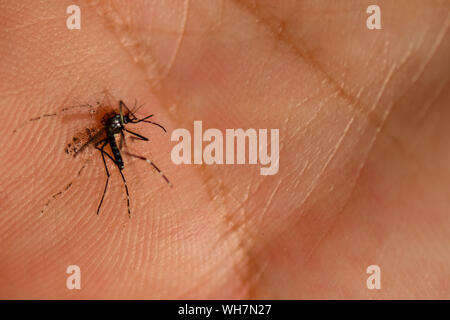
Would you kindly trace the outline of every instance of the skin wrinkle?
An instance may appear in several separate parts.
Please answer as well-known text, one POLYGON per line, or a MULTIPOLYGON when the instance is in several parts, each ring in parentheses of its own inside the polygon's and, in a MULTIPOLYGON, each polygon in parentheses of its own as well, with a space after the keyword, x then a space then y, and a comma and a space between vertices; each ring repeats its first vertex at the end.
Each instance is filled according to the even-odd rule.
POLYGON ((248 297, 252 299, 257 297, 259 292, 258 287, 259 286, 258 282, 263 276, 270 262, 266 260, 261 264, 256 264, 256 258, 253 258, 253 256, 258 256, 262 249, 255 252, 255 248, 251 251, 249 251, 249 255, 248 262, 245 264, 248 269, 247 274, 241 281, 246 284, 243 288, 242 297, 248 297))
POLYGON ((405 65, 408 60, 409 59, 410 59, 414 45, 415 44, 411 43, 408 46, 408 48, 406 54, 401 59, 398 64, 399 66, 399 68, 404 65, 405 65))
MULTIPOLYGON (((118 267, 112 268, 112 270, 120 270, 125 273, 124 278, 131 278, 129 277, 131 269, 126 267, 128 261, 136 261, 133 259, 135 250, 137 245, 135 241, 132 241, 132 237, 137 238, 137 232, 133 232, 127 232, 125 240, 120 242, 123 248, 122 252, 125 251, 125 255, 115 255, 121 257, 121 260, 117 259, 117 263, 118 267)), ((130 287, 124 283, 120 287, 119 283, 117 284, 121 289, 130 287)))
MULTIPOLYGON (((406 64, 407 61, 411 54, 411 45, 410 45, 405 55, 401 58, 397 69, 399 69, 406 64)), ((405 153, 404 149, 398 139, 393 136, 389 135, 389 137, 392 137, 392 142, 394 142, 400 150, 401 149, 405 153)), ((373 110, 375 109, 376 105, 379 101, 381 94, 381 92, 379 92, 376 102, 372 109, 373 110)), ((388 78, 386 78, 383 84, 382 88, 383 90, 386 85, 387 80, 388 82, 388 78)), ((395 68, 395 63, 389 74, 392 76, 393 73, 395 68)), ((424 37, 424 32, 423 34, 420 40, 419 39, 420 45, 423 41, 424 37)), ((382 120, 382 122, 380 126, 380 130, 382 129, 381 128, 384 124, 385 120, 382 120)), ((405 92, 400 98, 399 100, 404 97, 405 92)), ((413 79, 413 83, 416 82, 413 79)), ((427 65, 429 62, 428 60, 427 65)), ((377 134, 379 133, 378 131, 377 134)))
MULTIPOLYGON (((352 117, 345 130, 343 135, 340 140, 339 139, 338 145, 334 150, 330 157, 328 159, 325 165, 321 171, 322 174, 330 162, 337 151, 348 131, 350 126, 352 123, 354 119, 354 117, 352 117)), ((392 75, 391 73, 386 79, 378 96, 377 100, 371 109, 371 111, 375 108, 379 101, 383 92, 384 92, 386 84, 389 79, 392 75)), ((311 193, 315 188, 314 186, 309 192, 306 197, 304 201, 302 201, 302 204, 306 201, 311 193)), ((284 29, 285 28, 280 28, 282 29, 278 29, 279 36, 284 29)), ((312 182, 316 181, 320 178, 321 174, 319 174, 319 176, 312 182)), ((359 172, 361 171, 364 165, 364 161, 363 164, 360 169, 359 172)), ((322 237, 319 241, 318 246, 322 240, 322 237)), ((353 189, 354 187, 355 189, 356 184, 355 182, 353 189)), ((357 178, 359 177, 359 173, 358 172, 357 178)), ((340 87, 342 90, 342 86, 337 86, 340 87)), ((310 255, 311 256, 313 252, 313 250, 310 255)), ((359 97, 356 98, 359 100, 359 97)), ((393 68, 392 71, 393 73, 393 68)), ((319 113, 318 111, 317 114, 319 113)))
MULTIPOLYGON (((292 211, 296 211, 303 207, 304 205, 318 185, 318 183, 320 179, 324 173, 330 163, 335 156, 337 151, 340 147, 349 130, 349 129, 354 121, 354 116, 352 116, 352 117, 347 124, 342 135, 340 137, 337 143, 330 154, 326 161, 324 165, 319 172, 313 179, 310 184, 309 190, 298 206, 292 211)), ((298 219, 301 219, 299 218, 303 215, 300 215, 298 219)))
MULTIPOLYGON (((116 270, 122 270, 115 267, 119 263, 120 267, 119 259, 120 259, 119 255, 111 254, 119 248, 114 248, 110 245, 106 245, 106 254, 102 255, 96 255, 93 253, 89 258, 85 255, 87 259, 84 261, 89 261, 92 266, 91 274, 97 274, 100 269, 103 270, 102 275, 107 278, 113 279, 115 278, 113 272, 116 270), (100 268, 105 265, 110 265, 113 267, 106 269, 110 271, 105 273, 104 268, 100 268), (103 256, 99 259, 98 256, 103 256)), ((124 243, 123 239, 124 235, 123 230, 114 230, 111 243, 119 243, 122 247, 124 243), (116 238, 120 239, 116 242, 115 240, 116 238)), ((107 288, 111 291, 114 291, 114 288, 118 286, 117 281, 114 281, 112 285, 107 288)), ((102 292, 101 288, 98 288, 98 292, 102 292)), ((90 251, 94 252, 95 250, 90 251)))
POLYGON ((417 81, 419 77, 420 77, 439 47, 443 42, 444 37, 448 30, 449 25, 450 21, 450 12, 444 20, 444 24, 441 29, 435 40, 429 53, 422 64, 418 69, 417 73, 413 76, 412 81, 413 83, 417 81))
POLYGON ((430 29, 428 25, 424 25, 424 29, 420 34, 420 38, 416 41, 414 45, 414 49, 417 50, 421 47, 425 39, 426 34, 427 34, 429 29, 430 29))
POLYGON ((430 98, 426 102, 424 105, 424 106, 420 112, 418 117, 421 119, 425 118, 426 114, 431 110, 429 110, 432 105, 434 105, 434 104, 440 96, 443 91, 443 90, 447 85, 449 83, 447 78, 447 80, 443 81, 434 91, 430 98))
MULTIPOLYGON (((325 98, 321 98, 320 102, 316 108, 315 107, 316 110, 311 118, 307 120, 305 124, 303 126, 299 126, 294 128, 294 133, 290 135, 293 137, 298 135, 301 133, 305 133, 306 131, 309 127, 312 122, 316 119, 326 103, 330 100, 335 96, 335 94, 331 94, 325 98)), ((301 104, 305 103, 315 97, 316 96, 309 96, 305 98, 299 103, 295 106, 301 106, 301 104)), ((286 127, 287 128, 290 117, 288 117, 286 122, 285 123, 284 128, 287 133, 286 127)), ((313 95, 319 92, 320 88, 318 87, 313 95)))
POLYGON ((262 279, 266 271, 270 264, 269 265, 269 260, 265 260, 258 268, 257 273, 253 276, 252 283, 247 293, 247 296, 254 297, 256 297, 258 292, 257 288, 259 284, 258 282, 262 279))
MULTIPOLYGON (((256 179, 252 179, 249 184, 248 183, 246 187, 245 196, 243 198, 244 201, 248 200, 250 196, 250 191, 253 185, 255 185, 255 183, 257 183, 256 179)), ((258 187, 260 184, 257 185, 257 186, 258 187)))
MULTIPOLYGON (((310 251, 307 255, 304 264, 307 265, 311 259, 314 253, 320 246, 323 242, 325 238, 329 235, 336 225, 341 215, 344 211, 351 199, 353 194, 356 189, 361 172, 368 157, 366 159, 358 169, 356 177, 349 195, 341 209, 338 211, 330 225, 325 231, 314 246, 312 247, 310 251)), ((333 155, 336 152, 342 142, 350 127, 354 120, 354 115, 347 125, 346 130, 345 128, 344 133, 338 143, 338 145, 335 149, 333 155)), ((356 97, 358 100, 364 89, 361 88, 356 97)), ((293 210, 295 211, 302 207, 306 200, 305 198, 297 209, 293 210)), ((312 191, 305 197, 307 198, 312 191)), ((370 153, 371 146, 370 148, 368 153, 370 153)), ((372 111, 375 109, 373 107, 372 111)), ((329 162, 328 160, 326 166, 329 162)), ((325 170, 323 168, 322 172, 325 170)))
MULTIPOLYGON (((81 237, 95 237, 96 234, 97 241, 88 241, 91 245, 85 250, 85 254, 80 256, 80 260, 86 261, 90 261, 93 267, 92 273, 95 274, 102 265, 103 267, 105 259, 110 258, 114 255, 108 253, 112 252, 113 248, 111 245, 106 245, 105 252, 107 253, 103 255, 98 255, 93 248, 99 241, 103 236, 94 232, 95 226, 94 224, 88 224, 83 230, 85 231, 85 235, 82 234, 81 237)), ((121 229, 116 229, 118 230, 114 230, 110 243, 116 243, 123 244, 123 233, 121 229), (120 240, 116 241, 118 235, 120 240)), ((114 216, 111 224, 115 225, 119 218, 118 216, 114 216)))
MULTIPOLYGON (((305 164, 301 170, 300 171, 297 178, 296 177, 295 182, 293 188, 296 190, 299 184, 302 180, 303 176, 306 171, 306 170, 309 166, 309 160, 307 160, 306 159, 305 164)), ((294 173, 294 169, 293 172, 291 173, 294 173)), ((290 176, 290 174, 287 175, 290 176)))
MULTIPOLYGON (((252 257, 252 253, 248 249, 252 241, 245 237, 245 233, 242 234, 236 233, 236 237, 238 241, 236 249, 239 253, 238 257, 235 261, 231 266, 231 271, 233 271, 233 278, 235 278, 239 281, 237 286, 240 290, 240 294, 235 298, 241 298, 251 297, 251 293, 255 284, 254 279, 258 278, 259 274, 260 267, 253 264, 254 259, 252 257)), ((227 271, 226 270, 224 274, 225 276, 227 271)), ((223 260, 227 260, 225 257, 223 260)))
MULTIPOLYGON (((312 248, 305 261, 305 265, 309 263, 314 253, 320 246, 320 245, 328 235, 330 235, 332 230, 334 229, 338 222, 339 218, 344 211, 353 195, 361 175, 361 173, 374 146, 376 138, 381 130, 379 127, 376 135, 375 135, 370 144, 369 150, 365 159, 360 166, 357 171, 357 175, 351 191, 349 196, 343 206, 338 212, 332 222, 330 226, 323 234, 320 238, 316 245, 312 248)), ((387 119, 388 115, 392 109, 392 104, 391 107, 386 110, 383 122, 387 119)), ((388 79, 391 75, 391 71, 388 75, 388 79)), ((386 84, 389 81, 385 81, 386 84)), ((395 66, 394 67, 390 70, 393 70, 395 66)))
POLYGON ((307 254, 305 259, 303 263, 304 266, 307 266, 310 262, 313 255, 317 250, 323 242, 331 233, 337 224, 341 215, 345 210, 350 202, 351 199, 353 194, 356 189, 357 184, 356 180, 352 187, 352 189, 349 196, 342 207, 336 214, 334 218, 327 229, 325 230, 317 241, 312 247, 308 254, 307 254))
MULTIPOLYGON (((216 268, 211 270, 207 270, 204 275, 201 275, 200 280, 202 280, 203 280, 206 276, 209 280, 213 274, 217 272, 216 268)), ((187 294, 192 291, 196 289, 201 288, 203 284, 202 281, 199 282, 201 283, 199 283, 192 288, 186 289, 186 292, 179 294, 179 297, 181 297, 185 294, 187 294)), ((216 266, 217 264, 220 268, 226 265, 228 263, 226 263, 229 259, 229 257, 223 257, 223 261, 221 260, 217 261, 216 266)), ((159 249, 160 250, 156 250, 155 253, 162 251, 166 249, 170 249, 170 243, 165 243, 157 249, 159 249)), ((147 262, 151 265, 154 261, 156 261, 158 257, 152 257, 153 260, 147 262)), ((169 240, 172 242, 176 242, 180 241, 180 239, 177 239, 173 240, 169 240)), ((148 246, 146 251, 150 250, 150 246, 148 246)), ((159 223, 155 225, 159 228, 159 223)))
MULTIPOLYGON (((193 282, 189 283, 190 287, 186 289, 182 292, 178 294, 178 298, 184 298, 184 299, 188 296, 193 292, 198 290, 198 289, 203 287, 207 287, 210 282, 210 279, 215 276, 219 276, 217 275, 221 273, 227 274, 227 270, 223 267, 227 266, 228 259, 230 258, 225 255, 219 258, 216 263, 217 268, 204 269, 204 270, 197 282, 197 283, 193 282)), ((203 261, 198 261, 198 264, 201 265, 203 261)))
MULTIPOLYGON (((13 267, 14 265, 15 270, 19 270, 23 268, 27 268, 27 264, 26 257, 20 257, 15 261, 13 267)), ((27 247, 35 248, 35 250, 39 250, 40 248, 40 243, 35 241, 33 241, 31 246, 27 245, 27 247)), ((25 234, 28 234, 30 228, 33 227, 38 227, 40 226, 36 226, 29 223, 26 224, 27 227, 23 230, 25 234)), ((35 269, 33 269, 33 271, 38 272, 43 269, 44 265, 35 265, 35 269)), ((15 252, 14 251, 13 249, 18 249, 16 248, 11 248, 11 253, 15 252)), ((38 279, 34 280, 37 281, 41 281, 38 279)))
MULTIPOLYGON (((219 269, 219 271, 217 270, 210 270, 210 271, 203 274, 200 278, 197 283, 193 282, 190 288, 186 289, 182 292, 178 294, 178 296, 174 299, 187 299, 187 297, 190 297, 193 292, 198 291, 199 288, 207 286, 210 281, 213 277, 218 275, 216 274, 221 270, 220 268, 224 265, 226 265, 226 263, 220 263, 223 261, 218 261, 219 269)), ((229 258, 224 257, 223 260, 227 260, 229 258)))
POLYGON ((389 232, 387 236, 382 243, 381 247, 379 250, 378 255, 376 259, 376 261, 380 261, 380 263, 381 265, 383 261, 382 259, 390 242, 394 235, 394 233, 393 232, 389 232))
MULTIPOLYGON (((390 41, 388 37, 385 41, 383 51, 383 57, 384 55, 383 62, 383 66, 382 70, 385 71, 387 66, 387 58, 389 51, 391 48, 390 44, 392 43, 390 41)), ((371 64, 374 60, 375 56, 375 50, 372 50, 370 54, 369 59, 367 59, 367 61, 364 66, 364 69, 367 69, 369 65, 369 61, 371 64)))
POLYGON ((236 275, 240 282, 242 289, 242 297, 245 297, 246 299, 250 299, 256 295, 255 293, 257 284, 256 285, 255 280, 259 277, 261 273, 261 265, 256 264, 256 259, 254 258, 256 254, 254 245, 255 241, 254 236, 249 233, 244 233, 242 227, 237 234, 239 240, 237 250, 240 254, 232 267, 236 272, 236 275))
MULTIPOLYGON (((237 213, 244 210, 244 204, 240 203, 238 208, 233 211, 234 213, 227 214, 224 218, 227 223, 228 231, 221 237, 223 238, 228 233, 228 237, 236 235, 238 239, 238 242, 236 252, 240 252, 243 259, 238 259, 235 268, 238 274, 242 274, 238 270, 248 270, 240 277, 244 292, 244 297, 248 299, 257 296, 256 290, 257 286, 256 279, 260 279, 264 273, 265 267, 257 265, 253 257, 257 255, 260 250, 256 251, 254 245, 257 241, 254 233, 251 228, 245 228, 250 225, 250 221, 247 223, 245 219, 240 221, 235 219, 237 213), (246 267, 238 269, 238 264, 244 264, 246 267)), ((268 180, 266 176, 258 186, 258 188, 262 186, 263 182, 268 180)), ((280 153, 283 149, 281 145, 280 153)), ((260 243, 264 241, 259 240, 260 243)), ((256 194, 256 191, 252 194, 256 194)))
MULTIPOLYGON (((308 264, 314 253, 320 246, 324 240, 331 232, 334 228, 341 214, 345 209, 349 202, 355 190, 362 171, 372 149, 374 145, 376 138, 380 131, 382 127, 377 127, 377 132, 371 142, 369 149, 365 158, 359 168, 358 168, 356 177, 349 195, 341 209, 338 211, 330 225, 325 231, 307 255, 305 261, 305 265, 308 264)), ((345 128, 344 133, 341 137, 338 143, 333 152, 327 161, 325 165, 319 174, 318 178, 313 180, 313 184, 318 180, 325 169, 328 165, 334 155, 341 144, 344 138, 348 132, 350 127, 354 120, 354 115, 345 128)), ((394 64, 384 81, 376 100, 376 101, 369 112, 373 112, 376 108, 385 90, 387 84, 390 80, 395 69, 396 65, 394 64)), ((307 200, 310 195, 315 188, 315 186, 313 186, 304 199, 295 211, 301 208, 307 200)), ((362 91, 361 89, 357 96, 359 100, 359 96, 362 91)), ((387 113, 383 120, 383 124, 387 117, 387 113)), ((393 108, 388 108, 389 111, 393 108)))
POLYGON ((239 211, 244 209, 245 205, 259 192, 265 181, 268 181, 264 179, 257 185, 255 190, 250 194, 242 201, 235 198, 238 206, 232 210, 233 211, 226 215, 225 223, 228 225, 228 229, 220 236, 216 242, 212 247, 212 250, 216 250, 221 242, 230 236, 240 228, 238 227, 245 228, 246 219, 232 222, 230 217, 236 216, 239 211))
POLYGON ((185 8, 180 28, 180 30, 178 33, 178 38, 171 58, 165 72, 160 76, 160 81, 165 79, 169 74, 171 70, 179 51, 186 31, 186 25, 187 23, 189 10, 190 0, 185 0, 184 3, 185 8))
MULTIPOLYGON (((214 251, 222 241, 228 237, 232 236, 232 233, 238 231, 239 227, 244 228, 246 223, 250 224, 251 223, 246 221, 245 216, 244 219, 237 220, 233 221, 227 219, 229 226, 228 230, 222 234, 222 236, 217 240, 216 244, 211 247, 214 251)), ((262 186, 266 180, 262 180, 257 186, 256 190, 243 200, 239 202, 237 207, 231 212, 226 216, 230 217, 234 217, 238 216, 239 211, 243 211, 246 204, 251 200, 253 196, 257 194, 262 186)))
MULTIPOLYGON (((404 56, 400 61, 399 67, 394 63, 387 75, 382 85, 375 101, 375 102, 370 109, 370 113, 374 112, 378 105, 385 90, 387 85, 391 79, 396 68, 399 69, 404 65, 405 65, 411 53, 409 49, 404 56)), ((356 183, 359 179, 360 174, 362 171, 369 156, 378 136, 381 131, 388 116, 391 111, 393 104, 387 108, 382 119, 380 126, 376 128, 376 131, 374 136, 369 144, 369 149, 365 158, 362 162, 358 171, 356 178, 356 183)), ((395 142, 399 148, 402 146, 398 139, 391 135, 388 136, 392 138, 392 142, 395 142)), ((404 148, 401 149, 404 153, 404 148)))
MULTIPOLYGON (((69 66, 73 66, 77 68, 81 65, 82 65, 86 64, 84 62, 88 61, 90 59, 95 57, 95 55, 87 53, 86 53, 82 56, 80 55, 78 60, 77 60, 73 62, 70 61, 62 63, 63 64, 56 64, 52 66, 55 68, 66 68, 69 66)), ((80 77, 78 77, 75 79, 79 84, 80 78, 80 77)), ((74 87, 76 87, 76 83, 72 88, 71 90, 73 90, 74 87)), ((65 96, 70 97, 69 93, 65 96)))
MULTIPOLYGON (((318 116, 320 112, 322 109, 323 105, 331 99, 333 95, 331 95, 325 99, 321 99, 321 101, 317 108, 314 109, 316 109, 312 117, 306 121, 306 122, 303 126, 299 126, 295 128, 294 129, 294 134, 290 135, 292 136, 297 136, 299 132, 304 132, 309 126, 318 116)), ((307 97, 297 104, 296 107, 300 107, 307 102, 315 97, 316 96, 307 96, 307 97)), ((286 124, 285 122, 285 130, 287 126, 290 118, 289 116, 286 124)), ((317 88, 315 93, 313 95, 317 92, 317 94, 320 90, 320 88, 317 88)))
POLYGON ((340 86, 337 80, 333 78, 317 60, 301 41, 300 38, 297 42, 289 32, 285 26, 285 22, 279 20, 274 17, 268 12, 263 12, 263 10, 259 10, 257 6, 249 6, 242 0, 233 0, 236 5, 247 11, 251 15, 256 17, 259 23, 267 27, 271 32, 276 40, 285 43, 287 47, 292 49, 292 52, 314 70, 318 72, 331 87, 336 92, 337 96, 347 102, 349 106, 352 106, 356 111, 365 115, 376 125, 379 125, 379 121, 375 118, 371 118, 369 114, 365 111, 366 108, 349 93, 340 86))
MULTIPOLYGON (((396 66, 395 62, 394 64, 389 71, 384 81, 383 82, 381 87, 377 95, 374 103, 371 107, 370 109, 370 113, 372 113, 377 107, 379 103, 381 98, 383 95, 385 90, 388 83, 391 80, 394 70, 395 72, 396 66)), ((380 126, 377 127, 377 131, 383 124, 383 121, 382 121, 380 126)))
MULTIPOLYGON (((142 263, 145 261, 151 265, 151 262, 149 262, 150 253, 149 253, 152 243, 149 244, 147 250, 146 249, 145 243, 147 243, 147 239, 142 238, 135 242, 141 247, 138 251, 138 257, 135 263, 137 273, 147 275, 147 273, 143 272, 146 268, 145 264, 142 263)), ((137 227, 145 230, 144 226, 147 226, 149 223, 149 218, 147 215, 143 215, 143 220, 142 224, 137 227)), ((143 291, 144 285, 144 281, 137 281, 136 292, 143 291)), ((137 235, 140 234, 139 229, 137 232, 137 235)), ((149 238, 150 242, 151 242, 152 237, 149 238)), ((152 234, 154 233, 149 233, 152 234)))
MULTIPOLYGON (((250 229, 246 229, 246 224, 241 221, 236 221, 235 215, 227 214, 222 217, 226 230, 222 237, 226 236, 231 239, 234 235, 237 239, 236 247, 233 252, 235 257, 233 265, 237 272, 237 275, 240 280, 242 288, 246 288, 246 292, 253 292, 252 286, 254 286, 252 280, 259 273, 258 268, 252 260, 252 250, 256 241, 256 240, 250 229), (236 267, 239 265, 245 266, 241 268, 236 267)), ((245 298, 252 298, 248 294, 245 298)))
POLYGON ((50 21, 54 20, 55 21, 59 21, 59 17, 51 17, 33 16, 38 20, 29 23, 21 24, 23 25, 18 25, 13 28, 7 28, 3 30, 6 32, 12 32, 19 31, 23 29, 29 29, 34 26, 37 25, 41 25, 45 23, 45 21, 50 21))
MULTIPOLYGON (((361 173, 364 167, 375 144, 376 139, 382 128, 380 127, 375 135, 371 141, 369 149, 364 160, 358 169, 357 172, 356 178, 353 184, 352 189, 342 208, 338 212, 332 222, 330 226, 328 227, 320 238, 316 245, 312 248, 305 261, 305 265, 310 261, 314 253, 319 247, 326 237, 331 234, 331 232, 335 227, 341 214, 345 209, 349 203, 349 202, 352 197, 361 176, 361 173)), ((383 123, 385 122, 390 112, 393 108, 393 104, 392 103, 391 106, 385 111, 383 119, 383 123)), ((387 76, 389 77, 390 72, 387 76)))
POLYGON ((273 199, 276 193, 278 192, 279 188, 283 181, 282 179, 279 179, 277 184, 273 189, 269 197, 266 201, 259 219, 257 220, 260 220, 256 223, 259 224, 261 223, 261 220, 263 220, 266 213, 272 204, 273 199))
MULTIPOLYGON (((311 183, 313 185, 311 190, 307 193, 306 197, 302 200, 301 205, 296 209, 294 211, 298 210, 305 203, 312 192, 314 191, 316 182, 319 180, 334 155, 341 144, 349 129, 351 124, 354 120, 354 116, 352 116, 345 129, 344 128, 344 133, 338 141, 337 145, 334 150, 331 154, 331 158, 328 158, 324 166, 318 176, 315 177, 318 179, 314 179, 311 183)), ((307 122, 305 126, 296 130, 295 135, 297 135, 300 130, 306 130, 306 129, 314 119, 316 119, 323 107, 329 100, 335 96, 335 94, 331 94, 326 98, 321 100, 321 102, 319 105, 318 110, 311 119, 307 122)), ((361 92, 362 94, 363 88, 357 94, 356 98, 359 99, 361 92)), ((307 163, 304 168, 302 172, 303 173, 308 163, 307 163)))
MULTIPOLYGON (((136 230, 134 240, 132 243, 136 243, 136 246, 139 246, 139 251, 135 248, 131 248, 132 252, 131 258, 126 260, 132 261, 136 261, 136 252, 137 250, 139 256, 137 260, 136 267, 137 272, 144 274, 146 274, 145 269, 145 265, 141 271, 141 266, 143 254, 143 248, 145 247, 142 242, 141 243, 138 239, 139 234, 139 230, 136 230)), ((144 223, 140 224, 138 224, 137 228, 139 229, 143 228, 143 226, 147 225, 147 217, 145 214, 145 219, 144 223)), ((132 274, 136 273, 135 272, 134 270, 130 270, 131 275, 132 274)), ((179 225, 177 221, 176 220, 175 225, 179 225)), ((143 285, 143 283, 141 283, 141 288, 143 285)), ((138 290, 138 288, 135 289, 138 290)))
MULTIPOLYGON (((135 234, 135 238, 132 242, 137 244, 132 249, 131 258, 127 261, 136 261, 136 256, 141 256, 143 252, 143 250, 144 244, 137 241, 139 230, 136 230, 135 234)), ((145 270, 143 270, 139 269, 137 263, 136 264, 130 265, 128 267, 129 272, 128 273, 129 277, 126 278, 134 279, 138 279, 138 275, 145 274, 146 274, 145 270)), ((133 286, 129 288, 130 290, 130 294, 134 294, 134 296, 137 292, 142 291, 143 286, 142 288, 143 283, 140 281, 133 281, 133 286)), ((138 226, 138 228, 142 227, 143 226, 138 226)), ((140 260, 140 258, 137 259, 140 260)))
MULTIPOLYGON (((274 51, 276 46, 275 47, 275 43, 274 46, 271 51, 270 50, 267 54, 267 56, 261 64, 261 67, 259 67, 259 71, 261 70, 265 70, 265 68, 267 64, 272 56, 272 52, 274 51)), ((258 73, 254 71, 251 76, 250 74, 246 82, 247 87, 248 86, 251 86, 252 83, 257 82, 254 80, 258 78, 258 73)), ((258 69, 258 65, 257 67, 254 69, 258 69)))
POLYGON ((162 85, 161 80, 161 76, 158 71, 158 67, 156 63, 156 60, 151 53, 151 47, 143 43, 137 38, 135 36, 130 29, 130 25, 125 22, 129 21, 128 17, 123 17, 120 13, 122 12, 115 8, 111 1, 106 2, 106 1, 99 2, 98 0, 91 0, 90 2, 92 6, 98 8, 97 12, 105 21, 105 25, 112 25, 112 31, 115 35, 120 45, 136 64, 141 63, 145 68, 145 74, 151 89, 160 90, 162 85), (124 39, 128 39, 127 43, 131 41, 131 45, 126 46, 124 43, 124 39), (152 74, 150 76, 148 70, 150 70, 152 74))
MULTIPOLYGON (((354 110, 364 115, 377 127, 382 127, 384 122, 384 121, 371 116, 372 112, 370 111, 366 112, 366 107, 360 103, 358 98, 351 97, 351 94, 344 90, 339 84, 320 64, 307 49, 304 44, 300 44, 300 48, 294 40, 285 27, 285 23, 279 21, 268 13, 258 9, 255 2, 253 6, 246 5, 243 0, 234 0, 234 2, 241 6, 251 14, 257 17, 259 22, 267 26, 278 40, 285 42, 290 48, 292 48, 296 55, 300 57, 315 70, 324 76, 325 83, 329 83, 336 92, 337 96, 347 101, 354 110), (280 24, 284 27, 280 29, 280 24)), ((396 137, 386 133, 386 134, 397 146, 401 147, 401 145, 396 137)), ((401 60, 402 64, 406 62, 407 58, 410 53, 408 51, 405 58, 401 60)))

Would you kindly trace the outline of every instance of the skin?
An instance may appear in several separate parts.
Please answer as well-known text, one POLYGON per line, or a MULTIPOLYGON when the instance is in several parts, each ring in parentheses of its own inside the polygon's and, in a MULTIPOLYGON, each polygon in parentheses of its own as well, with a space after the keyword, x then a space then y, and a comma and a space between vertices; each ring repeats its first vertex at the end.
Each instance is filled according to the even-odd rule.
POLYGON ((74 1, 51 1, 38 5, 33 1, 4 1, 0 3, 0 77, 1 130, 0 205, 0 298, 118 298, 381 299, 450 299, 450 169, 449 11, 449 1, 375 1, 381 8, 382 30, 366 29, 367 8, 373 1, 258 1, 197 1, 145 1, 81 2, 81 30, 66 29, 66 8, 74 1), (103 190, 106 177, 99 151, 89 148, 75 159, 63 151, 75 133, 96 122, 84 111, 32 121, 28 119, 88 100, 94 104, 103 89, 133 107, 135 99, 146 104, 137 112, 140 117, 155 113, 154 120, 166 126, 168 133, 145 123, 128 128, 150 138, 150 142, 128 140, 128 148, 153 159, 175 185, 172 189, 143 161, 126 157, 124 173, 130 190, 132 217, 128 218, 124 189, 117 168, 109 161, 112 176, 100 215, 95 214, 103 190), (276 128, 280 130, 280 169, 276 175, 259 175, 260 165, 174 165, 169 155, 176 142, 169 141, 171 132, 179 127, 193 131, 193 120, 203 120, 203 129, 252 128, 276 128), (81 269, 81 290, 66 289, 67 266, 78 265, 81 269), (378 265, 381 270, 381 290, 367 290, 367 266, 378 265), (61 192, 72 181, 68 191, 61 192))

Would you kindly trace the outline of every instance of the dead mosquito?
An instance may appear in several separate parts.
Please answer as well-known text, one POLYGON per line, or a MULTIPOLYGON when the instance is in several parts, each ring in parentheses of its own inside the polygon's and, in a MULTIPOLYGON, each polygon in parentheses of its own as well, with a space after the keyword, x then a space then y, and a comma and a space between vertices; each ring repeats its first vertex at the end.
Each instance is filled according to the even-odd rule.
MULTIPOLYGON (((123 181, 127 198, 127 204, 128 214, 131 219, 130 197, 127 183, 123 171, 125 167, 122 155, 123 154, 143 160, 150 164, 162 177, 170 187, 172 185, 169 180, 153 161, 143 156, 137 155, 124 150, 124 145, 126 148, 125 132, 129 133, 135 139, 149 142, 148 138, 127 128, 128 125, 142 123, 148 123, 159 127, 167 133, 166 129, 158 123, 149 120, 153 114, 140 118, 136 117, 134 113, 142 106, 136 107, 131 111, 122 100, 119 100, 119 111, 115 110, 108 110, 102 115, 93 109, 103 106, 99 101, 95 106, 88 104, 63 108, 61 114, 80 107, 89 107, 91 116, 96 114, 102 117, 96 121, 101 123, 101 126, 96 128, 86 128, 81 132, 79 136, 74 136, 72 141, 65 147, 65 152, 75 157, 80 154, 90 145, 94 145, 96 149, 100 151, 107 176, 104 189, 96 212, 98 216, 107 191, 109 180, 111 175, 107 163, 105 156, 109 158, 117 167, 123 181), (108 153, 104 148, 109 145, 112 154, 108 153), (119 136, 119 146, 116 141, 116 136, 119 136)), ((22 127, 28 123, 47 118, 57 117, 58 113, 48 113, 41 116, 32 118, 26 121, 13 131, 14 134, 22 127)), ((52 195, 51 199, 46 202, 44 207, 41 211, 42 214, 53 199, 57 199, 73 185, 73 180, 60 191, 52 195)), ((80 176, 86 164, 86 161, 78 172, 77 176, 80 176)))
POLYGON ((148 123, 155 125, 167 132, 163 126, 148 119, 154 116, 152 114, 140 119, 136 117, 132 111, 128 108, 121 99, 119 102, 119 113, 115 112, 110 113, 104 116, 102 123, 103 127, 85 143, 79 148, 75 150, 75 156, 90 144, 94 143, 96 149, 100 151, 105 169, 107 177, 103 193, 97 209, 97 215, 99 214, 108 186, 110 175, 105 156, 107 156, 117 167, 123 181, 127 198, 127 207, 129 216, 131 219, 130 200, 129 191, 125 177, 122 171, 125 168, 121 152, 129 156, 143 160, 150 164, 163 178, 171 187, 170 182, 163 172, 149 159, 145 157, 127 152, 122 148, 125 144, 125 138, 124 131, 130 134, 136 139, 146 141, 150 140, 146 137, 130 130, 126 126, 127 124, 148 123), (106 145, 109 145, 112 153, 112 155, 105 151, 106 145), (116 139, 116 135, 120 135, 119 146, 117 144, 116 139))

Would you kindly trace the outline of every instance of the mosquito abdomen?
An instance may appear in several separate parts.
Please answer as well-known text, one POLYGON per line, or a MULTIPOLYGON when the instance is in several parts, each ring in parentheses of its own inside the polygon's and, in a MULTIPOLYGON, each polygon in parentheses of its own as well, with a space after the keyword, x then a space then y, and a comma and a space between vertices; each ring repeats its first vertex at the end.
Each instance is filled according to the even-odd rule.
POLYGON ((124 165, 122 157, 116 142, 113 134, 108 134, 108 138, 111 149, 115 160, 117 165, 118 165, 121 170, 124 169, 124 165))

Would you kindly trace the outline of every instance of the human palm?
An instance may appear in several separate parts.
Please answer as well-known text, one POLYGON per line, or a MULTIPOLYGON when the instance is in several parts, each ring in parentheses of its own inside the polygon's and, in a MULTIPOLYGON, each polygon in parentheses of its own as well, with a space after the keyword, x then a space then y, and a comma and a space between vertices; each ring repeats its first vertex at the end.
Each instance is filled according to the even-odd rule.
POLYGON ((0 250, 0 293, 3 298, 425 298, 449 298, 449 208, 450 164, 448 32, 450 5, 445 1, 377 1, 382 11, 382 30, 367 30, 366 2, 272 1, 121 1, 81 2, 81 30, 66 30, 66 4, 52 0, 42 7, 30 2, 1 3, 1 66, 2 142, 0 250), (150 138, 150 142, 128 140, 128 148, 153 159, 175 185, 171 189, 143 160, 126 158, 124 171, 130 190, 132 217, 128 218, 123 186, 117 168, 109 161, 112 178, 99 216, 95 214, 106 178, 100 154, 92 149, 76 159, 63 152, 75 126, 83 126, 85 118, 34 120, 13 134, 22 121, 53 111, 105 89, 130 104, 141 102, 140 116, 151 114, 168 129, 168 135, 151 126, 139 125, 135 130, 150 138), (170 133, 180 127, 192 131, 193 120, 202 120, 204 128, 280 129, 280 172, 263 177, 255 165, 176 165, 172 163, 170 133), (82 290, 67 290, 66 283, 68 265, 79 265, 82 276, 82 290), (367 266, 380 265, 382 290, 370 290, 366 288, 367 266), (70 189, 55 197, 71 181, 70 189))

